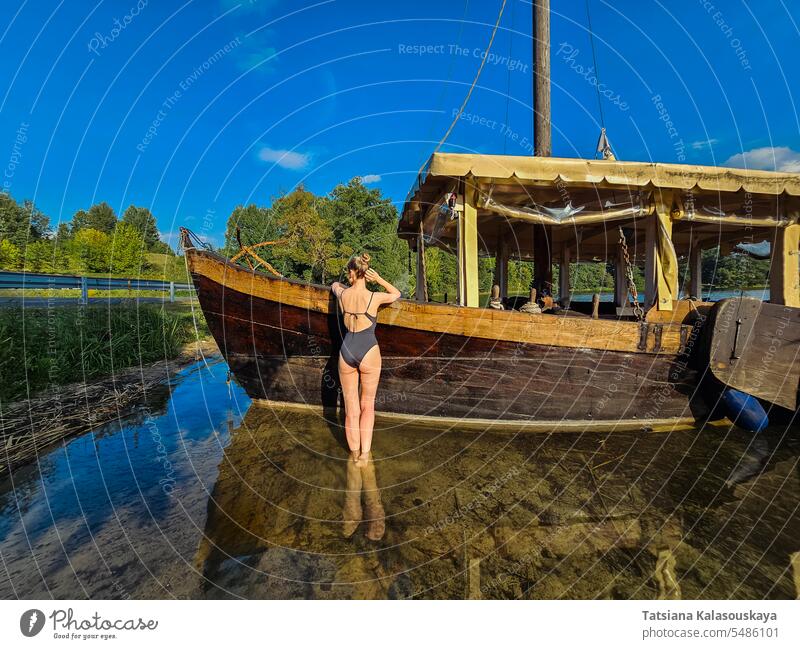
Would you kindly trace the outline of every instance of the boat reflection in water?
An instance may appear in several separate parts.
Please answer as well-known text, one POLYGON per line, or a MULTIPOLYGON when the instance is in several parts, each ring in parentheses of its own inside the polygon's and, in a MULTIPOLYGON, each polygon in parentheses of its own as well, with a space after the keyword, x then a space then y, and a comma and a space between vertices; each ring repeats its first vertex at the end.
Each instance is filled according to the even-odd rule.
POLYGON ((312 413, 251 407, 240 426, 232 431, 209 502, 207 522, 196 559, 207 597, 311 598, 520 598, 666 598, 795 597, 791 564, 799 545, 796 500, 798 481, 796 443, 765 436, 753 447, 750 438, 735 430, 718 429, 656 434, 496 436, 404 426, 377 430, 373 460, 361 467, 349 460, 340 429, 312 413))
POLYGON ((19 469, 0 488, 0 598, 587 598, 793 598, 800 578, 799 445, 796 430, 772 428, 757 437, 734 428, 691 429, 669 433, 489 434, 476 429, 432 429, 378 419, 372 460, 361 467, 349 460, 341 426, 317 413, 252 405, 236 383, 228 383, 225 363, 214 361, 181 371, 167 399, 157 394, 138 416, 103 427, 40 454, 40 463, 19 469))

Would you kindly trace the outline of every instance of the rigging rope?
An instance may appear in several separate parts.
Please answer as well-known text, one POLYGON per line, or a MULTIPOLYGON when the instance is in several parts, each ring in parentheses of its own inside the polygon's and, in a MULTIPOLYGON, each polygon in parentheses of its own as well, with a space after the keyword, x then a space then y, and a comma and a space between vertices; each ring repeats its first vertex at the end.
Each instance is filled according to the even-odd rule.
MULTIPOLYGON (((442 86, 441 92, 435 106, 442 106, 444 101, 447 90, 452 79, 454 64, 457 57, 451 56, 446 79, 442 86)), ((467 14, 469 8, 470 0, 466 0, 460 23, 458 35, 456 42, 459 47, 461 46, 464 26, 467 14)), ((432 120, 427 139, 430 139, 433 133, 435 124, 435 120, 432 120)))
MULTIPOLYGON (((445 142, 460 118, 470 98, 473 91, 476 86, 483 69, 488 59, 507 1, 503 0, 501 6, 497 19, 493 28, 491 36, 480 65, 467 93, 458 111, 444 135, 435 148, 432 153, 437 153, 445 142)), ((424 161, 417 174, 420 175, 425 165, 424 161)))
POLYGON ((601 128, 601 133, 595 153, 602 153, 604 159, 611 160, 615 159, 610 143, 606 135, 606 130, 602 100, 601 94, 599 89, 600 85, 600 78, 594 34, 591 21, 591 16, 589 0, 585 0, 587 23, 592 54, 596 83, 594 84, 597 98, 601 128))
POLYGON ((595 72, 595 76, 597 80, 595 87, 598 103, 600 117, 601 127, 605 129, 604 113, 602 103, 601 95, 599 90, 600 80, 599 68, 597 62, 596 49, 594 35, 592 27, 589 0, 585 0, 587 19, 587 23, 591 47, 593 63, 595 72))
POLYGON ((514 16, 515 4, 512 3, 510 20, 509 41, 508 54, 507 77, 507 86, 506 107, 504 127, 505 127, 505 132, 503 144, 503 153, 506 154, 509 131, 509 113, 511 89, 511 59, 513 51, 514 16))

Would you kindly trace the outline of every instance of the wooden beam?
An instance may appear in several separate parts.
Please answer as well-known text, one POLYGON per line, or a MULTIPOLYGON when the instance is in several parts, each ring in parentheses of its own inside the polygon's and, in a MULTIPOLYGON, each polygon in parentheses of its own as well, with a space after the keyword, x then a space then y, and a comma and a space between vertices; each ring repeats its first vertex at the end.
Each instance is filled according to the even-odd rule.
POLYGON ((461 262, 459 275, 462 279, 461 288, 459 297, 461 305, 471 307, 479 307, 478 274, 478 238, 476 192, 470 178, 464 182, 464 207, 459 219, 460 224, 459 231, 459 246, 461 262))
POLYGON ((420 231, 417 237, 416 253, 417 257, 416 274, 416 290, 415 297, 417 301, 424 302, 428 302, 428 297, 425 262, 425 248, 423 230, 420 222, 420 231))
POLYGON ((627 269, 621 247, 618 246, 615 262, 615 277, 614 302, 616 307, 625 307, 628 303, 627 274, 627 269))
POLYGON ((495 255, 495 264, 494 283, 498 285, 500 289, 500 297, 504 298, 508 297, 508 245, 506 239, 506 224, 502 222, 498 224, 497 241, 497 247, 495 255))
POLYGON ((561 256, 559 268, 559 299, 563 307, 568 308, 571 298, 570 269, 570 262, 571 250, 567 244, 563 242, 561 250, 561 256))
POLYGON ((552 279, 552 226, 538 225, 533 225, 533 252, 534 262, 533 285, 540 297, 546 294, 552 296, 553 292, 552 279))
POLYGON ((648 295, 648 305, 656 304, 659 311, 672 311, 673 303, 677 299, 678 267, 677 256, 672 241, 672 214, 673 196, 672 192, 656 190, 653 196, 655 207, 655 218, 651 219, 653 223, 655 245, 654 249, 647 245, 648 261, 651 252, 655 253, 652 265, 651 274, 654 278, 654 300, 648 295))
POLYGON ((645 234, 645 292, 644 307, 645 311, 649 310, 656 302, 657 296, 656 261, 657 253, 657 215, 654 214, 646 219, 645 234))
POLYGON ((794 223, 784 228, 776 229, 771 258, 770 277, 770 303, 794 307, 800 307, 800 273, 798 265, 800 246, 800 224, 794 223))
POLYGON ((690 275, 689 292, 690 296, 702 299, 702 251, 699 240, 693 236, 689 256, 689 277, 690 275))

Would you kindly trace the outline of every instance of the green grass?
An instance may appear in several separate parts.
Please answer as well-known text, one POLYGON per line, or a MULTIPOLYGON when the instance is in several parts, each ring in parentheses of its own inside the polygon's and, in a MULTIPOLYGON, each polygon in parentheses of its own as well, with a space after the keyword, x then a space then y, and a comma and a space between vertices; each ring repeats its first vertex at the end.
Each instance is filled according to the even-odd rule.
MULTIPOLYGON (((197 338, 191 310, 181 305, 168 306, 144 305, 91 306, 82 308, 63 307, 51 309, 0 308, 0 402, 12 401, 27 397, 48 387, 105 377, 126 368, 178 356, 184 344, 197 338)), ((201 313, 195 310, 200 337, 207 335, 207 329, 201 313)))

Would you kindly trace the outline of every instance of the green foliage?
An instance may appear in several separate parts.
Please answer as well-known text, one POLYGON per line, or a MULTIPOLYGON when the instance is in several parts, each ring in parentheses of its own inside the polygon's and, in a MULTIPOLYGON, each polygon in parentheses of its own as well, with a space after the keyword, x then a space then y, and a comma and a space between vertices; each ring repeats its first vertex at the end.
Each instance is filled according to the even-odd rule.
POLYGON ((86 228, 77 231, 70 242, 70 260, 74 270, 83 273, 100 273, 109 271, 109 255, 111 247, 111 238, 106 233, 90 228, 86 228))
POLYGON ((54 240, 47 239, 32 242, 25 248, 23 265, 26 270, 33 272, 50 273, 57 272, 68 266, 69 262, 68 256, 65 247, 61 246, 54 240))
POLYGON ((25 200, 21 206, 13 197, 6 193, 0 192, 0 240, 7 240, 22 250, 28 242, 39 240, 47 236, 49 232, 49 219, 30 201, 25 200))
POLYGON ((159 240, 149 246, 149 251, 153 253, 163 254, 171 256, 175 256, 175 251, 164 241, 159 240))
MULTIPOLYGON (((596 263, 578 263, 570 264, 570 281, 573 292, 606 292, 613 291, 614 286, 613 267, 601 262, 596 263)), ((559 285, 554 281, 556 287, 559 285)))
POLYGON ((702 254, 702 272, 703 284, 718 289, 762 288, 768 283, 770 260, 757 260, 745 255, 736 253, 721 257, 718 248, 704 250, 702 254))
POLYGON ((425 251, 425 260, 426 276, 429 298, 436 301, 442 301, 446 292, 449 301, 454 301, 457 293, 457 273, 455 256, 437 247, 427 247, 425 251))
POLYGON ((348 259, 355 253, 368 252, 372 258, 372 264, 379 273, 403 292, 408 293, 411 287, 408 265, 408 245, 398 238, 396 232, 399 215, 393 203, 382 195, 380 190, 367 188, 357 176, 346 184, 337 185, 328 196, 319 200, 320 210, 332 231, 337 251, 335 274, 340 275, 348 259))
POLYGON ((156 220, 148 208, 131 205, 125 211, 122 218, 122 222, 133 226, 138 232, 144 241, 149 251, 156 243, 160 243, 156 220))
POLYGON ((355 252, 368 252, 373 258, 373 265, 386 279, 408 292, 407 245, 396 237, 397 213, 393 205, 377 190, 366 188, 359 179, 353 179, 349 184, 337 186, 328 196, 318 197, 302 188, 274 199, 269 207, 250 205, 235 208, 228 220, 224 250, 225 255, 232 256, 240 250, 235 230, 239 228, 243 245, 280 240, 281 244, 259 248, 258 254, 288 277, 326 283, 341 276, 347 260, 355 252))
POLYGON ((332 269, 337 267, 340 260, 337 247, 331 229, 323 219, 317 207, 317 197, 301 187, 275 201, 271 210, 276 218, 282 244, 276 247, 274 254, 282 267, 290 270, 290 275, 310 281, 327 282, 332 269))
POLYGON ((145 257, 146 271, 142 274, 167 281, 173 281, 177 283, 191 283, 187 270, 184 257, 173 254, 147 253, 145 257))
POLYGON ((20 268, 19 267, 21 259, 19 248, 8 239, 2 239, 0 242, 0 268, 12 270, 20 268))
POLYGON ((86 229, 93 229, 108 234, 113 232, 117 222, 117 217, 112 207, 107 202, 101 202, 91 207, 88 211, 80 210, 74 214, 71 228, 72 232, 76 233, 81 230, 86 229))
POLYGON ((123 222, 118 222, 114 230, 110 258, 110 271, 115 274, 129 274, 139 272, 144 262, 144 255, 146 248, 144 240, 135 225, 123 222))
MULTIPOLYGON (((50 386, 87 380, 112 374, 121 369, 178 356, 183 345, 196 337, 192 313, 184 309, 167 309, 157 305, 115 306, 79 308, 63 307, 52 309, 0 309, 0 403, 24 398, 50 386)), ((205 326, 202 320, 199 324, 201 335, 205 335, 205 326)))

